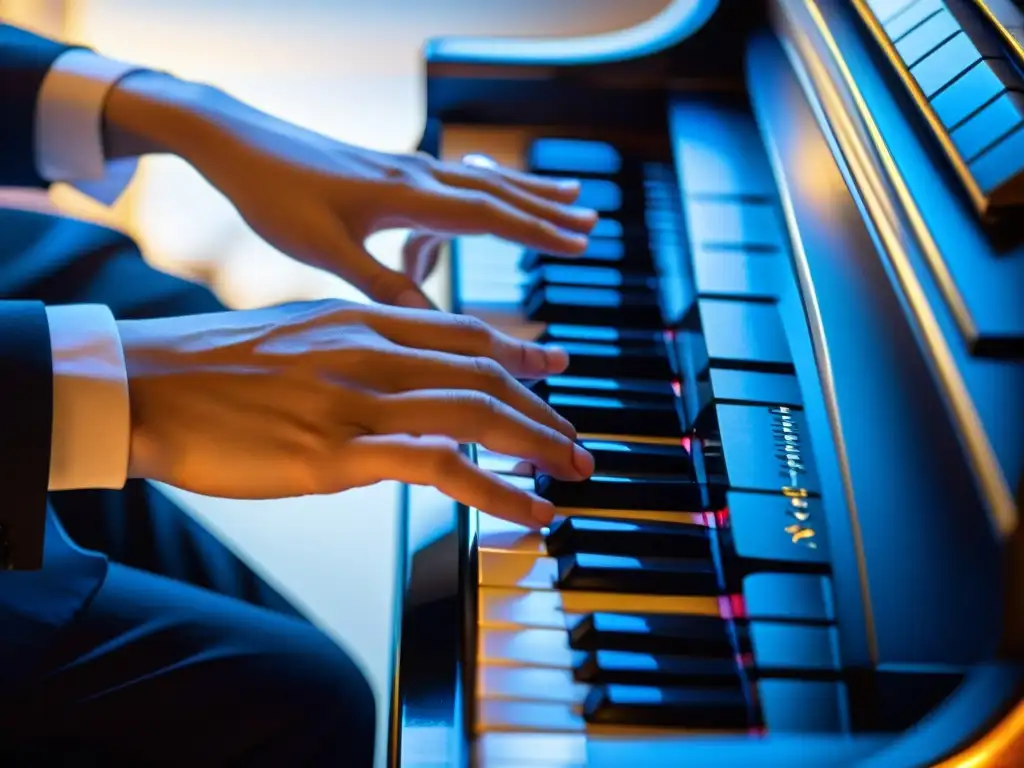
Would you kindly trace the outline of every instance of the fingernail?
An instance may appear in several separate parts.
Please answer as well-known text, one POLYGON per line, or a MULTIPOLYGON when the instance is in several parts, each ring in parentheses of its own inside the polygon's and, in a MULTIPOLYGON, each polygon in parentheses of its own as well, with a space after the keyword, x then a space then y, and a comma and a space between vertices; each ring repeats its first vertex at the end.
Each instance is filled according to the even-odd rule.
POLYGON ((593 473, 595 465, 593 456, 588 451, 576 443, 573 447, 573 464, 577 471, 582 475, 584 479, 589 478, 593 473))
POLYGON ((530 512, 532 517, 543 526, 549 526, 553 519, 555 514, 555 509, 551 502, 541 498, 534 496, 530 512))
POLYGON ((413 290, 407 290, 398 295, 395 301, 396 305, 408 308, 421 309, 425 309, 429 310, 434 308, 427 298, 417 291, 413 290))
POLYGON ((566 233, 562 233, 562 236, 569 245, 572 252, 582 252, 587 248, 588 242, 588 238, 584 235, 566 233))
POLYGON ((595 221, 598 217, 597 211, 589 208, 576 206, 572 206, 567 209, 567 211, 570 215, 575 218, 590 221, 595 221))
POLYGON ((557 185, 559 189, 567 191, 576 191, 580 189, 580 182, 577 180, 568 179, 558 181, 557 185))
POLYGON ((568 353, 563 347, 556 345, 545 345, 543 348, 545 360, 545 369, 550 373, 561 373, 567 369, 569 362, 569 357, 568 353))

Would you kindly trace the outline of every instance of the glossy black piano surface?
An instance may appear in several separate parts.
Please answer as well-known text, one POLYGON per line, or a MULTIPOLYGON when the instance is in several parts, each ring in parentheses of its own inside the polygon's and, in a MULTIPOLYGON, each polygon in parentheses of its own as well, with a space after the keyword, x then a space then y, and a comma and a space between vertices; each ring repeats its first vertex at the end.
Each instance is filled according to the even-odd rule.
POLYGON ((481 151, 539 173, 581 178, 583 203, 602 212, 589 251, 576 261, 470 238, 455 242, 447 263, 453 309, 562 344, 573 354, 570 369, 536 391, 575 424, 596 459, 596 477, 578 484, 512 474, 516 461, 468 447, 478 463, 551 499, 563 514, 540 535, 451 503, 430 489, 406 488, 408 546, 389 762, 403 766, 887 766, 1024 764, 1024 708, 1024 601, 1021 533, 1024 406, 1024 12, 1011 0, 676 0, 655 20, 617 35, 571 40, 437 40, 427 46, 427 152, 451 157, 481 151))

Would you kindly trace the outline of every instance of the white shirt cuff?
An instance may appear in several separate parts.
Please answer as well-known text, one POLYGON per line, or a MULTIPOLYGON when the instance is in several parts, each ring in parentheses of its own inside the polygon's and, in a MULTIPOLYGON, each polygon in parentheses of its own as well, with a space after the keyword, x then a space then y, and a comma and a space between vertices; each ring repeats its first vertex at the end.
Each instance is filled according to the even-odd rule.
POLYGON ((41 87, 35 115, 36 168, 40 176, 51 182, 66 182, 99 201, 109 205, 117 199, 130 181, 137 166, 137 160, 133 158, 109 161, 105 158, 103 142, 103 112, 106 99, 111 89, 128 74, 141 70, 139 66, 103 57, 87 50, 73 49, 59 56, 48 72, 41 87))
POLYGON ((122 488, 127 478, 130 443, 130 413, 128 383, 123 351, 116 323, 109 309, 102 305, 70 305, 47 308, 53 363, 53 417, 49 485, 49 491, 77 489, 122 488))

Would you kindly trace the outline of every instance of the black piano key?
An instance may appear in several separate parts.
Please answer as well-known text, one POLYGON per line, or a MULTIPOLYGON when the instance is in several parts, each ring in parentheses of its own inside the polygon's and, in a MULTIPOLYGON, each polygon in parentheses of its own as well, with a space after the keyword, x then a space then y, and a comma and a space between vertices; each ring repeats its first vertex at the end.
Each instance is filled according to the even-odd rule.
POLYGON ((691 421, 689 426, 700 431, 703 420, 715 418, 715 406, 725 403, 758 404, 799 408, 803 405, 798 380, 794 375, 729 369, 710 368, 705 379, 689 381, 685 391, 686 412, 691 421))
POLYGON ((716 616, 690 615, 636 615, 598 612, 586 615, 569 628, 569 643, 573 649, 591 651, 600 649, 630 651, 657 654, 673 654, 714 658, 733 658, 736 653, 732 635, 734 631, 740 652, 749 651, 749 638, 746 622, 736 622, 731 629, 728 621, 716 616))
POLYGON ((832 626, 812 626, 793 623, 751 621, 748 627, 751 651, 747 665, 748 674, 752 679, 787 678, 808 680, 819 679, 837 679, 840 673, 839 646, 836 628, 832 626))
POLYGON ((613 344, 621 348, 632 347, 653 348, 665 349, 665 337, 662 331, 655 330, 631 329, 586 325, 548 324, 537 340, 541 343, 563 344, 570 341, 613 344))
POLYGON ((527 290, 531 291, 542 285, 560 285, 645 290, 652 291, 657 289, 657 280, 653 275, 620 270, 614 267, 580 265, 569 262, 564 264, 549 264, 541 265, 529 273, 531 285, 527 290))
POLYGON ((602 475, 615 475, 638 476, 656 475, 693 478, 694 472, 692 459, 689 453, 683 445, 669 445, 588 440, 584 440, 580 442, 591 454, 595 460, 595 472, 602 475))
POLYGON ((713 562, 709 560, 674 558, 641 558, 583 553, 576 553, 557 557, 559 584, 561 589, 627 593, 702 596, 719 595, 721 591, 713 562))
POLYGON ((635 203, 630 200, 637 196, 625 194, 622 186, 614 180, 600 177, 580 178, 580 192, 573 204, 586 208, 592 209, 600 213, 614 214, 637 208, 635 203))
POLYGON ((624 241, 629 245, 629 241, 636 240, 642 246, 643 237, 645 233, 642 227, 626 227, 620 219, 603 216, 599 217, 589 234, 591 243, 596 239, 616 239, 624 241))
MULTIPOLYGON (((809 434, 803 412, 787 407, 752 406, 726 404, 715 407, 715 420, 724 469, 731 487, 737 490, 745 490, 815 496, 820 493, 820 486, 809 440, 809 434)), ((712 467, 716 474, 719 467, 712 467)))
POLYGON ((558 507, 573 508, 595 508, 615 510, 644 510, 674 512, 697 512, 705 508, 701 486, 692 479, 679 479, 659 477, 641 478, 614 476, 595 476, 583 481, 562 481, 540 472, 537 476, 536 493, 558 507))
POLYGON ((670 362, 664 346, 638 347, 620 347, 614 344, 565 341, 560 344, 569 355, 569 365, 565 373, 571 376, 587 376, 644 379, 670 379, 672 374, 670 362))
POLYGON ((693 370, 698 376, 711 367, 782 373, 792 373, 794 369, 788 345, 778 312, 774 304, 718 299, 699 299, 697 305, 700 319, 701 333, 687 332, 676 336, 684 348, 679 350, 692 362, 693 370))
POLYGON ((582 552, 640 557, 687 557, 712 558, 710 531, 706 526, 684 523, 676 524, 629 520, 618 520, 602 518, 568 517, 553 526, 545 541, 548 554, 554 556, 582 552))
POLYGON ((530 387, 538 396, 547 399, 554 394, 590 396, 601 398, 625 398, 631 401, 653 402, 666 407, 674 403, 675 394, 672 382, 667 380, 651 380, 582 376, 559 375, 528 383, 530 387))
POLYGON ((574 323, 607 326, 654 329, 662 324, 661 312, 656 296, 646 292, 622 291, 611 289, 562 286, 546 286, 532 293, 524 304, 524 314, 533 322, 574 323))
POLYGON ((593 688, 585 699, 583 710, 584 718, 590 723, 673 727, 706 730, 721 729, 730 730, 743 729, 750 725, 750 709, 742 688, 713 687, 709 688, 665 688, 638 686, 605 685, 593 688))
POLYGON ((736 660, 731 658, 706 658, 606 650, 591 651, 573 668, 574 678, 578 681, 597 685, 612 684, 667 687, 682 686, 726 686, 738 689, 741 680, 736 660))
POLYGON ((744 615, 752 619, 770 619, 809 622, 830 622, 835 620, 835 608, 832 587, 827 576, 763 572, 750 575, 743 579, 742 590, 744 615))
POLYGON ((655 275, 654 261, 651 256, 648 243, 639 237, 625 238, 598 237, 593 229, 587 247, 583 253, 572 256, 557 255, 535 250, 529 250, 524 253, 519 265, 521 271, 527 273, 547 265, 564 265, 610 267, 631 272, 655 275))
POLYGON ((615 176, 623 169, 623 156, 616 147, 607 142, 570 138, 538 138, 531 143, 527 158, 527 167, 531 172, 541 174, 615 176))
POLYGON ((561 415, 573 424, 579 433, 630 436, 682 437, 682 431, 674 401, 652 400, 648 401, 626 398, 565 394, 553 391, 547 396, 547 402, 561 415))
POLYGON ((731 491, 727 495, 728 518, 722 534, 731 555, 745 560, 747 569, 792 571, 827 569, 831 561, 824 515, 820 500, 812 498, 789 497, 779 494, 748 493, 731 491))

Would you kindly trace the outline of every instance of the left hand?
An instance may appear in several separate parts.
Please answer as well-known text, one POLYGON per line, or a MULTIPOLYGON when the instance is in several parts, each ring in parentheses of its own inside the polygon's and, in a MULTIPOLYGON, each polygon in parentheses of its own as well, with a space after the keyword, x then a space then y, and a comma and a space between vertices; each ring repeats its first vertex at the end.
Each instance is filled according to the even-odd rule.
POLYGON ((232 202, 247 223, 271 245, 302 262, 334 272, 378 302, 416 308, 432 306, 411 275, 382 266, 364 247, 364 240, 378 230, 407 227, 429 237, 488 233, 535 248, 570 255, 582 253, 598 214, 572 205, 580 190, 576 182, 549 179, 501 168, 439 161, 427 156, 385 153, 346 144, 278 119, 240 103, 218 91, 150 73, 125 78, 108 101, 106 116, 112 139, 126 135, 147 149, 175 153, 190 163, 232 202))

